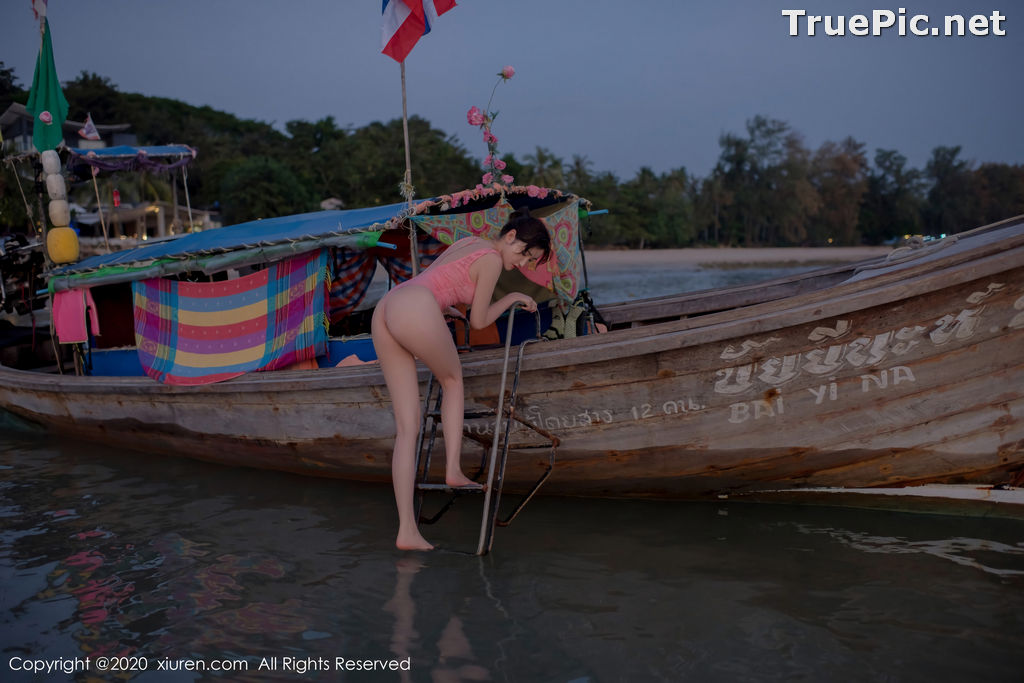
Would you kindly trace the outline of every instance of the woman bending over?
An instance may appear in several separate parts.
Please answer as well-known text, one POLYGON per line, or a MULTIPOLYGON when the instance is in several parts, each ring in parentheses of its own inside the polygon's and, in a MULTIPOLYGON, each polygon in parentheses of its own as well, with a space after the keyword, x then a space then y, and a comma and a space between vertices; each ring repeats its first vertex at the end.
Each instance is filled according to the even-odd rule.
POLYGON ((419 275, 394 287, 379 302, 373 315, 371 329, 373 342, 393 405, 396 433, 392 464, 392 477, 399 517, 399 528, 395 546, 401 549, 429 550, 433 548, 419 532, 414 510, 415 478, 415 447, 421 419, 421 406, 415 358, 422 360, 435 376, 443 391, 441 413, 446 459, 446 484, 453 487, 479 487, 462 472, 460 460, 463 436, 464 394, 461 363, 444 315, 454 303, 469 304, 469 325, 476 330, 487 327, 514 304, 522 304, 527 311, 536 311, 537 303, 526 294, 514 292, 491 304, 491 299, 501 271, 547 261, 551 252, 550 240, 545 224, 517 210, 495 240, 478 237, 466 237, 454 243, 419 275))

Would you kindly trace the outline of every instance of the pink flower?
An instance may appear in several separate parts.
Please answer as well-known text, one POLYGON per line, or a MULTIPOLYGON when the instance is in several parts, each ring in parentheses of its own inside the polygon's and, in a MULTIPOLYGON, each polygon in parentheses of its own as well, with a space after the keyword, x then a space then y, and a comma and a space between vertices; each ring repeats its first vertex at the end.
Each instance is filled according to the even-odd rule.
POLYGON ((485 167, 489 167, 493 164, 492 163, 494 160, 492 154, 487 154, 489 155, 485 158, 483 163, 485 167))
POLYGON ((508 185, 512 184, 514 180, 514 177, 506 174, 507 175, 502 175, 501 178, 502 182, 508 185))
POLYGON ((492 182, 493 178, 493 174, 491 172, 485 173, 482 178, 482 182, 484 185, 488 185, 492 182))
POLYGON ((477 107, 473 105, 467 113, 467 117, 468 123, 474 126, 478 126, 483 125, 485 121, 485 117, 482 111, 477 107))
POLYGON ((506 162, 500 159, 493 159, 493 167, 499 170, 504 170, 507 166, 506 162))
POLYGON ((506 65, 501 71, 498 75, 502 77, 504 80, 508 80, 512 78, 515 73, 515 69, 510 65, 506 65))
POLYGON ((483 138, 484 142, 490 144, 497 144, 498 140, 489 130, 485 130, 483 138))
POLYGON ((535 185, 527 185, 527 193, 529 197, 538 197, 540 189, 535 185))

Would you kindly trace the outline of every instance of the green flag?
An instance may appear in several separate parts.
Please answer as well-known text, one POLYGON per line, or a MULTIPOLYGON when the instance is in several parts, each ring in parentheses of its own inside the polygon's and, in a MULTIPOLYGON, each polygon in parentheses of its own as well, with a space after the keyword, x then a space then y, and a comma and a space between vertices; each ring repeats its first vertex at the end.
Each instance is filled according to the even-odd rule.
POLYGON ((68 104, 63 94, 56 73, 48 20, 43 20, 43 38, 36 66, 32 85, 26 108, 33 117, 33 142, 39 152, 56 148, 63 139, 62 127, 68 113, 68 104))

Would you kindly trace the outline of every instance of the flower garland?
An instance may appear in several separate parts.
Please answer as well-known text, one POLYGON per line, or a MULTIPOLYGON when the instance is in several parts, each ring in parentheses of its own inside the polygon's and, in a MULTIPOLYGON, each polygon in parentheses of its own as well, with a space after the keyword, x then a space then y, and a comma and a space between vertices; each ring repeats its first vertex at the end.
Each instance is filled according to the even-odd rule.
POLYGON ((473 201, 508 195, 526 195, 530 197, 544 199, 550 196, 554 199, 571 198, 581 199, 573 195, 557 190, 531 185, 526 186, 516 185, 503 186, 499 183, 493 183, 489 187, 479 184, 474 188, 452 193, 416 203, 411 209, 401 214, 400 218, 404 219, 407 215, 418 215, 429 213, 431 209, 437 207, 440 211, 444 211, 468 204, 473 201))
POLYGON ((490 112, 491 103, 498 85, 512 78, 516 70, 508 64, 497 74, 499 78, 494 87, 487 105, 486 110, 481 110, 476 106, 472 106, 467 113, 467 120, 470 125, 483 129, 483 138, 488 150, 488 154, 484 161, 485 172, 477 189, 481 189, 486 186, 496 185, 500 187, 510 187, 514 181, 514 176, 502 173, 506 167, 506 163, 499 158, 497 150, 498 139, 492 132, 491 127, 499 112, 490 112))

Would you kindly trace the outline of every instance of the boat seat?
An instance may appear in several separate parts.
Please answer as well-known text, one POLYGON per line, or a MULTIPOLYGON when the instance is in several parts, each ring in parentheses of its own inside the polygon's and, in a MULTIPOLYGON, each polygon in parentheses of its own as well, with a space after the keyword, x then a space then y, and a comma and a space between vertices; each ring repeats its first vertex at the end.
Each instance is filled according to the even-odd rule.
POLYGON ((334 367, 343 359, 351 355, 356 355, 360 361, 373 361, 377 359, 376 353, 370 335, 365 333, 349 337, 333 337, 328 339, 328 355, 318 357, 317 361, 320 368, 334 367))
POLYGON ((146 376, 139 359, 136 347, 132 346, 121 347, 100 349, 96 348, 91 349, 88 356, 91 360, 91 367, 86 374, 91 376, 114 377, 128 376, 126 377, 146 376))

